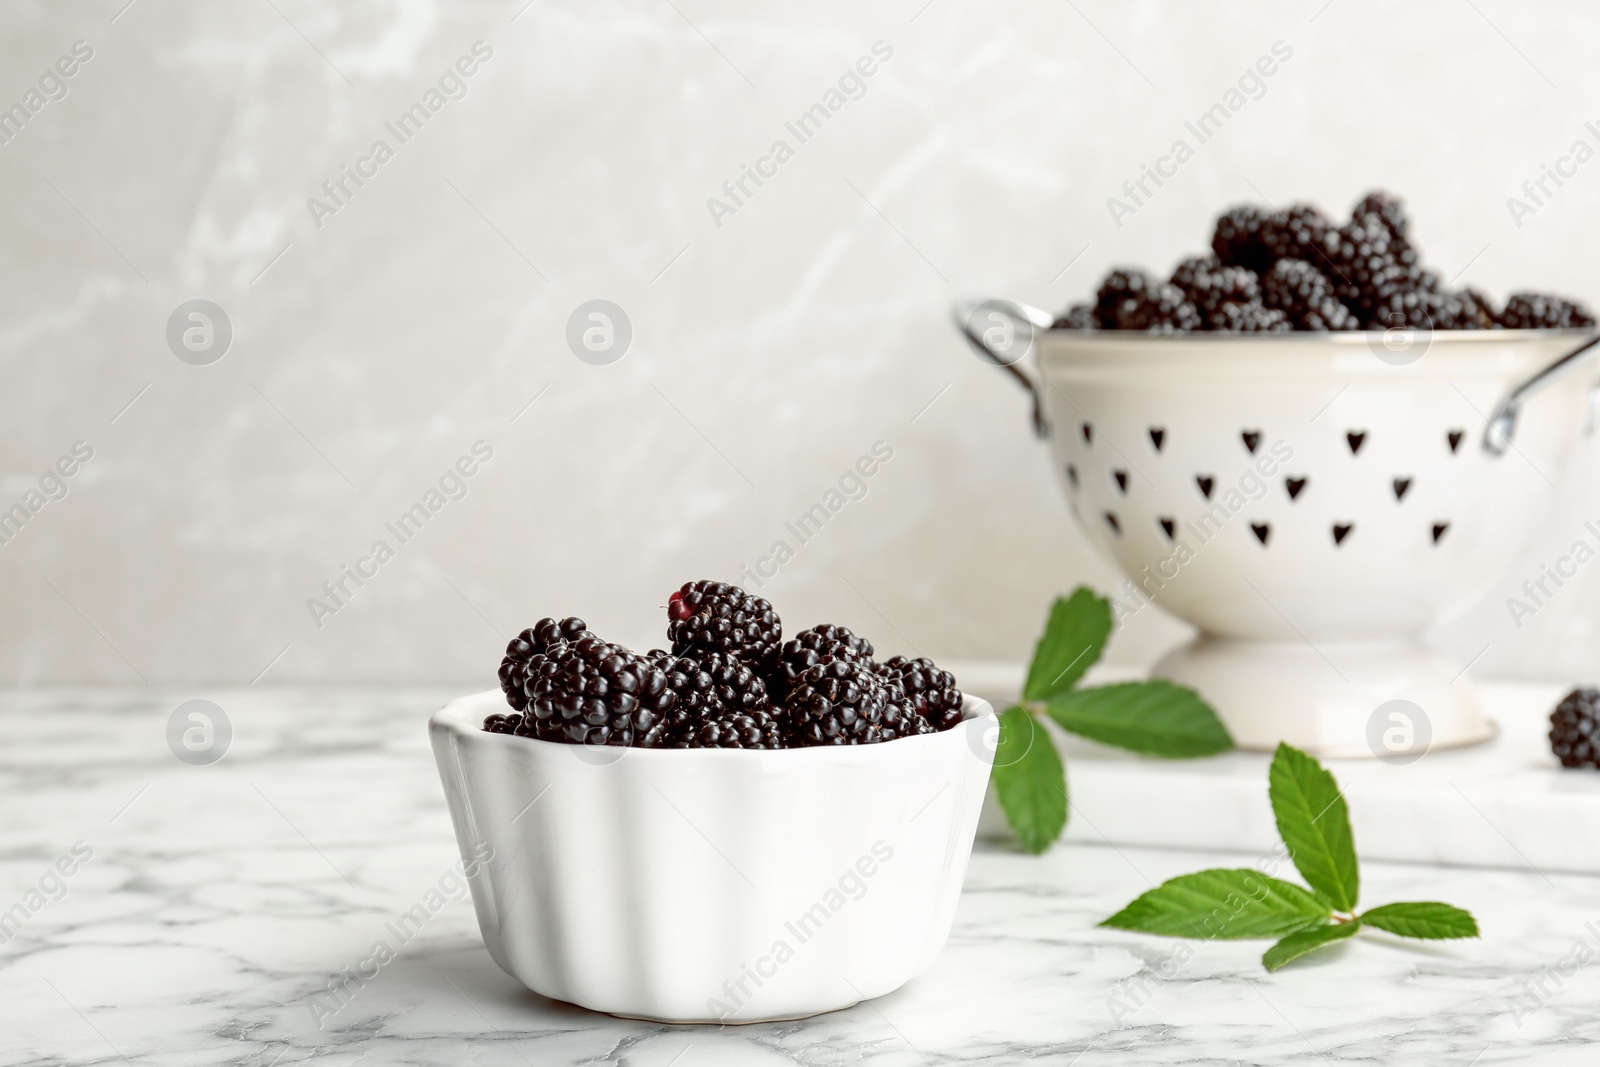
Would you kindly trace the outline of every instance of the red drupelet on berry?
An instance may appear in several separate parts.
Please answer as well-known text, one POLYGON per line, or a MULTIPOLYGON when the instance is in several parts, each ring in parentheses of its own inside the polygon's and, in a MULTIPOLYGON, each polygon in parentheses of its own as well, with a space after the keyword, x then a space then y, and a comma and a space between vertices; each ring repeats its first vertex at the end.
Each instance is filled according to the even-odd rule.
POLYGON ((766 666, 776 654, 781 640, 781 622, 769 602, 734 585, 712 581, 688 582, 670 597, 668 607, 668 634, 674 654, 719 652, 736 656, 758 667, 766 666))

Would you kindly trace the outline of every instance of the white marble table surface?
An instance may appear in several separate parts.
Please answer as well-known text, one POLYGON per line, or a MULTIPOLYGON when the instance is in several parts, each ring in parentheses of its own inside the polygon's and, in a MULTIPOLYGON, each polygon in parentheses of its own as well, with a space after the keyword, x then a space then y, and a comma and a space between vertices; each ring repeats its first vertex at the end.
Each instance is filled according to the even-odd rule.
POLYGON ((1095 923, 1155 881, 1206 865, 1251 863, 1255 857, 1066 844, 1039 859, 980 844, 946 952, 928 973, 891 996, 808 1021, 717 1029, 628 1022, 539 998, 499 971, 483 949, 468 901, 451 901, 337 1014, 317 1022, 312 998, 458 861, 423 722, 447 694, 421 690, 229 691, 14 693, 0 699, 0 913, 26 919, 0 948, 0 1064, 201 1064, 699 1065, 1012 1063, 1269 1064, 1310 1062, 1427 1064, 1592 1063, 1600 1056, 1600 973, 1585 962, 1600 954, 1600 878, 1373 863, 1363 873, 1366 899, 1443 899, 1472 909, 1486 931, 1483 941, 1422 946, 1367 936, 1271 977, 1258 965, 1262 942, 1188 943, 1097 929, 1095 923), (228 712, 234 735, 227 756, 213 766, 186 766, 168 750, 165 721, 179 702, 208 697, 228 712), (73 874, 58 881, 48 874, 64 856, 73 874))

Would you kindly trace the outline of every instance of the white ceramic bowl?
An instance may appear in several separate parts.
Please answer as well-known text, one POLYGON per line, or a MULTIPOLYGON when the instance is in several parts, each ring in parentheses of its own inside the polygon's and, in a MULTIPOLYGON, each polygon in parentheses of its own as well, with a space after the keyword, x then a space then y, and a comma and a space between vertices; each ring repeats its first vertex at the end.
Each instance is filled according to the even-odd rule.
MULTIPOLYGON (((1037 360, 1038 422, 1047 430, 1057 475, 1079 526, 1128 576, 1114 596, 1123 614, 1154 603, 1200 628, 1200 637, 1159 662, 1154 673, 1194 687, 1210 699, 1241 746, 1271 750, 1280 739, 1325 755, 1396 755, 1482 739, 1492 732, 1459 665, 1423 647, 1422 632, 1457 615, 1499 581, 1551 508, 1564 467, 1582 433, 1592 373, 1580 359, 1517 395, 1509 445, 1487 425, 1519 388, 1593 337, 1589 330, 1156 336, 1137 333, 1032 329, 1032 309, 1021 310, 1018 332, 988 357, 1013 367, 1025 354, 1037 360)), ((984 336, 967 325, 992 313, 995 303, 957 312, 969 340, 983 349, 984 336)))
POLYGON ((991 767, 998 724, 987 702, 968 697, 964 722, 949 731, 873 745, 772 751, 623 749, 565 745, 480 730, 483 717, 504 707, 503 696, 496 690, 456 700, 431 717, 430 733, 485 944, 499 966, 538 994, 616 1015, 677 1022, 748 1022, 809 1016, 889 993, 926 969, 940 952, 950 930, 991 767))

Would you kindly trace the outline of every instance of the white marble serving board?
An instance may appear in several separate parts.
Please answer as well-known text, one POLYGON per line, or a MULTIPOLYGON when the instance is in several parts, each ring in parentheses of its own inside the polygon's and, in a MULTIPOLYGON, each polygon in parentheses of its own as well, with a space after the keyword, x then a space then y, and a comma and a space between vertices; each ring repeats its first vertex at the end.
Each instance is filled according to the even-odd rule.
MULTIPOLYGON (((1478 682, 1487 711, 1500 727, 1496 737, 1473 747, 1432 751, 1415 763, 1399 767, 1376 759, 1324 761, 1345 789, 1360 855, 1371 859, 1600 874, 1600 772, 1563 769, 1548 750, 1548 715, 1570 685, 1478 682)), ((1236 752, 1205 759, 1171 761, 1140 757, 1063 734, 1051 727, 1068 767, 1070 814, 1066 839, 1126 845, 1269 852, 1279 843, 1267 797, 1268 753, 1236 752)), ((952 669, 966 689, 1002 708, 1017 694, 1024 671, 1020 664, 953 664, 952 669)), ((991 793, 980 832, 1001 835, 1008 833, 991 793)), ((1088 683, 1127 679, 1127 673, 1097 672, 1088 683)))

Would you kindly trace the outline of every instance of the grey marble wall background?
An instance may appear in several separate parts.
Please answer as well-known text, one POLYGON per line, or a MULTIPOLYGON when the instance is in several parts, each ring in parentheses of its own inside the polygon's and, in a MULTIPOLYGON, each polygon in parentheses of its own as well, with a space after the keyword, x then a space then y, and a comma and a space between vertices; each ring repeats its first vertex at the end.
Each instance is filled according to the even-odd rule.
MULTIPOLYGON (((20 502, 79 441, 93 454, 0 550, 0 674, 13 683, 486 679, 509 632, 543 614, 579 613, 616 640, 657 644, 666 594, 687 577, 736 577, 784 539, 794 550, 762 588, 796 626, 839 620, 891 650, 964 658, 1022 658, 1055 591, 1115 577, 1073 531, 1015 389, 964 351, 945 322, 953 297, 1003 294, 1059 308, 1121 261, 1164 269, 1205 241, 1216 210, 1242 198, 1311 199, 1339 211, 1375 184, 1408 197, 1424 249, 1444 272, 1497 294, 1524 285, 1600 298, 1595 258, 1600 162, 1588 162, 1518 226, 1505 203, 1600 121, 1599 11, 1580 3, 1005 3, 942 0, 772 8, 703 0, 311 3, 305 0, 37 2, 0 7, 0 107, 39 105, 0 148, 0 506, 20 502), (1278 40, 1294 50, 1263 89, 1119 227, 1105 205, 1278 40), (172 312, 192 298, 215 302, 232 325, 227 354, 205 367, 179 361, 165 339, 172 312), (625 309, 633 340, 614 364, 580 362, 565 340, 573 310, 598 298, 625 309), (785 530, 882 441, 893 453, 808 544, 785 530), (787 129, 879 43, 873 69, 804 144, 787 129), (349 565, 376 573, 322 613, 307 607, 349 565), (441 486, 440 507, 403 543, 385 527, 441 486), (439 105, 404 142, 385 126, 419 103, 439 105), (732 203, 722 189, 758 164, 770 176, 732 203), (322 189, 348 166, 368 171, 334 200, 322 189), (782 138, 793 158, 761 162, 782 138), (362 163, 382 139, 393 157, 362 163)), ((1488 674, 1597 674, 1594 577, 1584 572, 1519 631, 1499 595, 1438 637, 1488 674)), ((1590 445, 1528 573, 1600 515, 1590 445)), ((1116 658, 1139 663, 1183 636, 1182 626, 1144 611, 1118 637, 1116 658)))

